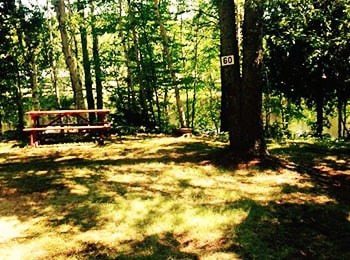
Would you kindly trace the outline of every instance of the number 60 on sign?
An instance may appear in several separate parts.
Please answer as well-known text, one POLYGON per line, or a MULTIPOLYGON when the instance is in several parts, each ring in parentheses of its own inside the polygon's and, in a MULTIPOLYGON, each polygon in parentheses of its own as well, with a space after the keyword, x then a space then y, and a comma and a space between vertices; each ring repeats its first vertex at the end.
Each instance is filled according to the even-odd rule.
POLYGON ((234 63, 234 55, 230 55, 226 56, 222 56, 221 59, 221 65, 224 66, 233 65, 234 63))

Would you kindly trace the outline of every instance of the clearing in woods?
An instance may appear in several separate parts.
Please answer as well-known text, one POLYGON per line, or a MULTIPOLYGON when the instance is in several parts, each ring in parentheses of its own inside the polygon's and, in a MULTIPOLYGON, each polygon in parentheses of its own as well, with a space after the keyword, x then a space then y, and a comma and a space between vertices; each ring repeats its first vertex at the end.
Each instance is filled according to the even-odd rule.
POLYGON ((0 143, 0 254, 2 259, 298 259, 350 259, 350 144, 334 143, 319 144, 299 142, 270 146, 269 151, 273 157, 263 162, 253 160, 246 164, 228 157, 224 143, 194 138, 159 138, 124 138, 121 142, 109 143, 102 147, 91 144, 44 145, 36 149, 20 148, 12 143, 0 143))

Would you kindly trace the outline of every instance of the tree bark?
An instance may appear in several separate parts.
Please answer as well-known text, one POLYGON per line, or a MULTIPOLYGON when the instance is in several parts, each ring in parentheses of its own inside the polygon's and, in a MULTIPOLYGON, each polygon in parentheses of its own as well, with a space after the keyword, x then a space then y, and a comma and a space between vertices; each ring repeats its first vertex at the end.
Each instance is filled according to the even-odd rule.
MULTIPOLYGON (((142 119, 142 123, 144 123, 148 128, 150 123, 148 113, 148 108, 147 104, 146 91, 144 85, 144 72, 142 66, 142 55, 140 51, 139 42, 139 37, 135 27, 134 16, 134 12, 136 12, 132 6, 130 2, 130 0, 128 0, 129 10, 129 17, 130 21, 133 40, 134 52, 136 64, 137 73, 137 77, 139 86, 139 91, 142 119)), ((152 105, 151 103, 150 108, 152 105)))
MULTIPOLYGON (((121 39, 122 48, 124 52, 124 54, 127 70, 127 80, 126 80, 128 92, 128 102, 126 107, 130 110, 131 109, 135 109, 136 107, 136 100, 135 91, 134 76, 132 70, 132 63, 131 58, 129 54, 130 44, 130 34, 129 30, 126 30, 126 36, 124 37, 123 33, 124 31, 122 21, 123 23, 122 14, 123 12, 122 7, 122 3, 120 0, 119 5, 119 22, 118 26, 119 36, 121 39)), ((133 15, 131 13, 132 11, 130 5, 130 1, 128 1, 129 11, 129 15, 133 15)))
POLYGON ((37 69, 36 58, 36 54, 34 50, 28 50, 32 52, 28 55, 30 55, 30 60, 29 58, 31 70, 31 83, 32 93, 33 103, 33 107, 35 111, 39 111, 40 110, 39 91, 37 69))
POLYGON ((3 116, 0 112, 0 137, 2 137, 3 131, 2 132, 2 127, 3 125, 2 124, 3 116))
POLYGON ((342 112, 343 114, 343 103, 344 105, 342 94, 339 86, 337 89, 337 103, 338 121, 338 138, 342 138, 343 136, 343 132, 342 128, 343 117, 342 112))
MULTIPOLYGON (((80 0, 78 2, 78 10, 80 14, 81 21, 82 21, 80 25, 80 33, 82 50, 83 62, 85 85, 86 95, 88 107, 89 109, 93 109, 95 108, 95 104, 93 94, 92 82, 91 69, 91 65, 89 57, 87 38, 87 32, 84 21, 85 21, 85 14, 84 16, 85 4, 80 0)), ((92 124, 95 120, 95 113, 90 113, 89 116, 89 120, 92 124)))
MULTIPOLYGON (((220 33, 221 31, 220 40, 221 45, 220 52, 221 57, 230 55, 234 55, 234 65, 221 66, 221 89, 222 93, 221 100, 221 131, 230 131, 234 126, 239 125, 242 117, 241 108, 241 86, 240 71, 239 56, 236 26, 236 17, 234 0, 219 0, 219 6, 220 33)), ((233 134, 239 136, 241 135, 238 127, 233 134)))
POLYGON ((84 100, 82 88, 79 79, 76 69, 76 65, 72 50, 68 40, 68 36, 66 28, 66 14, 65 9, 64 0, 53 0, 53 2, 58 20, 61 37, 62 45, 62 49, 65 59, 66 64, 69 71, 73 90, 74 94, 75 105, 77 109, 85 109, 85 105, 84 100))
POLYGON ((17 75, 17 79, 15 91, 15 98, 17 107, 17 111, 18 119, 17 129, 16 129, 20 135, 21 136, 23 136, 24 122, 24 111, 22 98, 21 83, 21 78, 18 63, 16 60, 17 75))
MULTIPOLYGON (((147 69, 149 69, 151 73, 146 76, 147 85, 148 89, 148 93, 147 98, 149 99, 152 117, 153 121, 158 125, 160 133, 162 130, 167 128, 162 126, 168 126, 167 105, 167 101, 165 98, 163 102, 164 106, 160 104, 160 95, 158 89, 157 79, 157 75, 154 61, 155 59, 151 44, 149 40, 149 35, 143 26, 142 31, 142 36, 145 41, 145 47, 147 51, 146 54, 150 62, 147 69), (153 103, 153 95, 154 93, 155 101, 155 105, 157 108, 157 117, 153 108, 154 101, 153 103), (162 119, 162 111, 164 114, 162 119)), ((164 92, 167 92, 167 88, 165 88, 164 92)))
POLYGON ((99 53, 99 49, 98 36, 97 31, 95 26, 96 20, 94 12, 94 5, 93 1, 90 2, 91 14, 91 26, 93 42, 93 62, 95 73, 96 94, 96 103, 97 109, 102 109, 103 107, 103 95, 102 78, 101 63, 99 53))
POLYGON ((261 155, 266 153, 266 149, 264 140, 262 114, 262 87, 263 83, 262 76, 262 61, 263 57, 262 42, 262 23, 263 7, 262 0, 246 0, 244 9, 243 40, 243 77, 241 113, 245 115, 241 117, 241 122, 240 126, 236 125, 231 131, 231 140, 230 144, 232 149, 238 150, 248 154, 261 155), (235 135, 234 133, 239 126, 241 129, 240 136, 235 135))
MULTIPOLYGON (((50 13, 48 20, 47 18, 47 22, 49 37, 49 59, 51 70, 51 78, 54 90, 55 90, 55 94, 57 109, 61 109, 60 94, 58 83, 56 59, 54 53, 54 45, 52 27, 51 20, 51 10, 50 13)), ((47 10, 50 10, 49 5, 49 1, 51 0, 47 0, 47 10)))
POLYGON ((316 123, 316 136, 318 137, 322 137, 323 133, 323 123, 324 119, 323 110, 323 103, 324 99, 323 92, 321 89, 320 92, 317 93, 315 99, 316 97, 316 118, 317 116, 316 123))
POLYGON ((240 62, 239 62, 235 6, 233 0, 221 0, 219 3, 220 27, 221 35, 221 56, 234 55, 234 64, 227 66, 221 66, 222 90, 222 107, 221 116, 222 130, 229 130, 230 148, 233 153, 243 156, 248 155, 260 156, 266 153, 265 145, 263 135, 262 108, 262 13, 262 0, 246 0, 244 8, 243 39, 243 54, 242 79, 240 75, 240 62))

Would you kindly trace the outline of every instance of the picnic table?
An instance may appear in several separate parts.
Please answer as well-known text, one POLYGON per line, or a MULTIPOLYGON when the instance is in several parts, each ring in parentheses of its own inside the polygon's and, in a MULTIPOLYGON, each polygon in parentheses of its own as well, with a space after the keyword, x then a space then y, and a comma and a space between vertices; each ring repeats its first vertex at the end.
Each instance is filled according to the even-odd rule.
POLYGON ((23 130, 24 132, 28 132, 30 136, 30 145, 33 147, 37 146, 39 142, 38 136, 58 132, 66 134, 84 132, 93 132, 98 134, 99 138, 99 143, 103 144, 106 133, 110 126, 106 116, 111 111, 107 109, 88 109, 86 110, 63 110, 41 111, 30 111, 25 113, 31 118, 31 126, 23 130), (91 123, 89 120, 89 114, 95 114, 97 121, 91 123))

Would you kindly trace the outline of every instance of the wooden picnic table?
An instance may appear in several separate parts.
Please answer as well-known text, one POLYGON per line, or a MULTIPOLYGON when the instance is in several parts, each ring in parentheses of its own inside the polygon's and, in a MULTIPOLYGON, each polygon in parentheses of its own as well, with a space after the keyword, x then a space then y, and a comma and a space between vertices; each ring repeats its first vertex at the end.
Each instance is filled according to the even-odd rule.
POLYGON ((38 145, 38 134, 52 133, 54 131, 59 131, 65 133, 70 133, 73 131, 94 131, 98 133, 99 137, 99 142, 103 144, 105 134, 110 127, 109 123, 106 116, 111 111, 107 109, 88 109, 86 110, 61 110, 39 111, 30 111, 25 113, 31 118, 31 126, 22 131, 30 133, 30 144, 33 148, 38 145), (91 123, 89 120, 89 114, 95 114, 97 121, 91 123))

